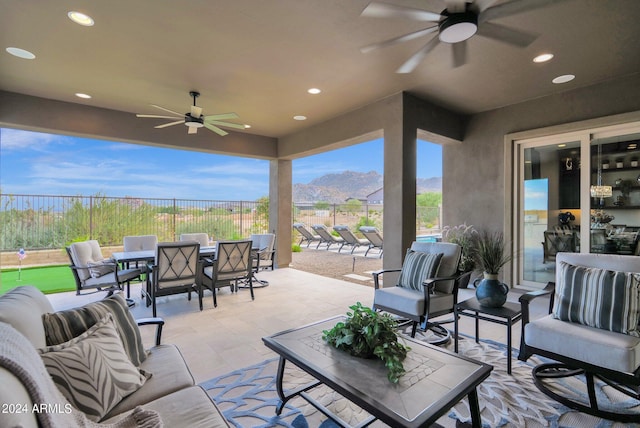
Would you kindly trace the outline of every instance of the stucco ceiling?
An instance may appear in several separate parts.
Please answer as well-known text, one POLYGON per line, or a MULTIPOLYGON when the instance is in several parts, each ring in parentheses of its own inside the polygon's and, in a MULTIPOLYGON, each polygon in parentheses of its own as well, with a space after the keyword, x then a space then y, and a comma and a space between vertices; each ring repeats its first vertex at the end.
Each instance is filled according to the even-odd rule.
MULTIPOLYGON (((424 23, 400 19, 379 19, 360 17, 369 0, 134 0, 87 1, 83 0, 4 0, 0 2, 0 90, 135 113, 163 114, 149 105, 154 104, 185 113, 191 103, 189 90, 201 91, 198 103, 206 115, 234 111, 252 128, 242 132, 274 137, 285 136, 403 90, 459 113, 476 113, 638 72, 640 68, 640 0, 560 0, 544 8, 493 21, 540 35, 529 47, 520 48, 476 36, 469 40, 468 64, 453 69, 450 46, 441 43, 411 74, 395 74, 395 70, 432 36, 363 54, 358 48, 425 27, 424 23), (85 12, 95 19, 95 27, 82 27, 66 18, 69 10, 85 12), (10 46, 26 49, 37 55, 35 60, 23 60, 3 51, 10 46), (534 64, 531 58, 547 50, 556 56, 550 63, 534 64), (576 75, 576 79, 563 85, 551 84, 553 77, 569 73, 576 75), (73 95, 78 92, 91 94, 91 100, 82 100, 73 95), (322 88, 321 95, 308 95, 307 88, 322 88), (307 121, 293 121, 294 114, 308 116, 307 121)), ((440 12, 446 6, 442 0, 387 0, 391 3, 440 12)), ((163 121, 140 119, 140 126, 152 127, 163 121)))

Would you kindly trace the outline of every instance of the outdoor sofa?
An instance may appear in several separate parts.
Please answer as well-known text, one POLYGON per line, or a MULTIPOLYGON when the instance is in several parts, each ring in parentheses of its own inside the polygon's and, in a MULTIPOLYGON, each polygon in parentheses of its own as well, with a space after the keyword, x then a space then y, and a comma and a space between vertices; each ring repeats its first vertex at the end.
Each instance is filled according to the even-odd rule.
MULTIPOLYGON (((157 426, 172 427, 181 426, 214 428, 230 426, 203 388, 195 385, 194 379, 177 346, 160 344, 163 321, 157 318, 135 321, 128 309, 124 298, 118 294, 76 309, 56 312, 45 295, 34 286, 20 286, 0 296, 0 398, 0 402, 12 404, 14 412, 0 412, 0 427, 24 427, 63 426, 58 423, 47 422, 46 418, 63 418, 66 426, 85 426, 64 418, 89 419, 94 422, 107 423, 129 421, 141 414, 151 415, 156 424, 145 423, 144 427, 157 426), (52 402, 38 403, 36 398, 56 387, 33 389, 29 376, 25 379, 23 369, 6 369, 16 364, 8 362, 12 351, 8 345, 10 341, 28 346, 24 354, 35 354, 33 360, 41 366, 26 373, 44 373, 43 377, 52 372, 58 348, 72 349, 81 354, 74 346, 83 344, 92 356, 87 361, 103 362, 100 376, 95 374, 91 363, 84 367, 90 374, 79 378, 95 388, 96 395, 117 395, 120 378, 113 373, 115 380, 109 378, 109 366, 115 366, 113 355, 124 355, 122 365, 140 374, 147 379, 131 393, 121 393, 124 397, 115 403, 104 406, 96 411, 79 411, 85 403, 53 407, 52 402), (107 313, 103 318, 78 337, 64 344, 51 347, 47 343, 52 337, 77 328, 93 316, 107 313), (110 328, 123 351, 105 351, 103 361, 93 355, 101 355, 101 346, 109 342, 108 335, 90 342, 88 338, 104 326, 110 328), (156 345, 144 350, 137 325, 156 324, 156 345), (41 412, 36 411, 41 405, 50 406, 41 412), (28 347, 32 345, 40 353, 40 357, 28 347), (78 339, 75 345, 64 348, 78 339)), ((31 356, 21 354, 21 359, 28 360, 31 356)), ((60 391, 67 397, 60 384, 56 383, 60 391)))

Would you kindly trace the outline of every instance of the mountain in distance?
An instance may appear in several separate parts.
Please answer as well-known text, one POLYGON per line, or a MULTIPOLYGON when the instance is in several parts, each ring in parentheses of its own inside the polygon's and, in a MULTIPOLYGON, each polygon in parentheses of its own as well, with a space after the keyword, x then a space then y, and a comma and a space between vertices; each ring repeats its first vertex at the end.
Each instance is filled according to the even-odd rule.
MULTIPOLYGON (((350 198, 366 199, 367 195, 371 194, 383 187, 383 176, 375 171, 365 172, 346 171, 339 173, 327 174, 313 180, 307 184, 299 183, 293 184, 293 202, 315 202, 322 201, 332 203, 341 203, 350 198)), ((417 189, 418 193, 430 192, 442 192, 442 177, 432 177, 430 178, 417 178, 417 189)))

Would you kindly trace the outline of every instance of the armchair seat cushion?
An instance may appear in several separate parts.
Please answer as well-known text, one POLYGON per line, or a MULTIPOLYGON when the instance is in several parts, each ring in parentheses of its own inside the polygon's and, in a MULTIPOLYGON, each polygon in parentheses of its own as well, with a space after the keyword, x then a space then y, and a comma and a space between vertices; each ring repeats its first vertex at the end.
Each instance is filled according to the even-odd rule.
POLYGON ((526 345, 543 350, 561 355, 597 366, 632 374, 640 365, 640 338, 629 335, 591 327, 575 323, 566 322, 555 318, 551 314, 526 324, 525 329, 526 345))
POLYGON ((186 364, 178 362, 184 362, 183 356, 175 345, 161 345, 151 348, 145 361, 138 367, 145 372, 153 374, 142 387, 123 399, 107 414, 105 418, 110 418, 115 415, 132 410, 137 406, 145 404, 179 390, 193 386, 195 382, 186 364))
MULTIPOLYGON (((375 290, 374 299, 374 307, 385 308, 392 308, 397 311, 416 316, 422 316, 425 312, 425 303, 423 291, 396 286, 396 287, 383 288, 375 290)), ((453 306, 453 294, 448 294, 436 292, 430 295, 430 307, 429 312, 434 313, 445 311, 453 306)))

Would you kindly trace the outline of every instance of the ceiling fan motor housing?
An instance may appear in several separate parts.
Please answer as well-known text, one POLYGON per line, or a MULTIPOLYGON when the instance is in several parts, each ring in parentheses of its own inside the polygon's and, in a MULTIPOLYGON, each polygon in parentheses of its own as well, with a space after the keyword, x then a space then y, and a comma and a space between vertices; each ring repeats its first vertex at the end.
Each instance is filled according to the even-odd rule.
POLYGON ((185 116, 185 122, 184 124, 189 127, 192 127, 199 128, 204 126, 204 121, 202 117, 198 118, 193 117, 190 113, 186 113, 185 116))
POLYGON ((477 31, 478 25, 478 15, 471 11, 467 11, 458 13, 449 13, 446 9, 440 14, 445 17, 438 23, 439 29, 439 36, 440 41, 448 43, 457 43, 468 39, 474 35, 477 31))

